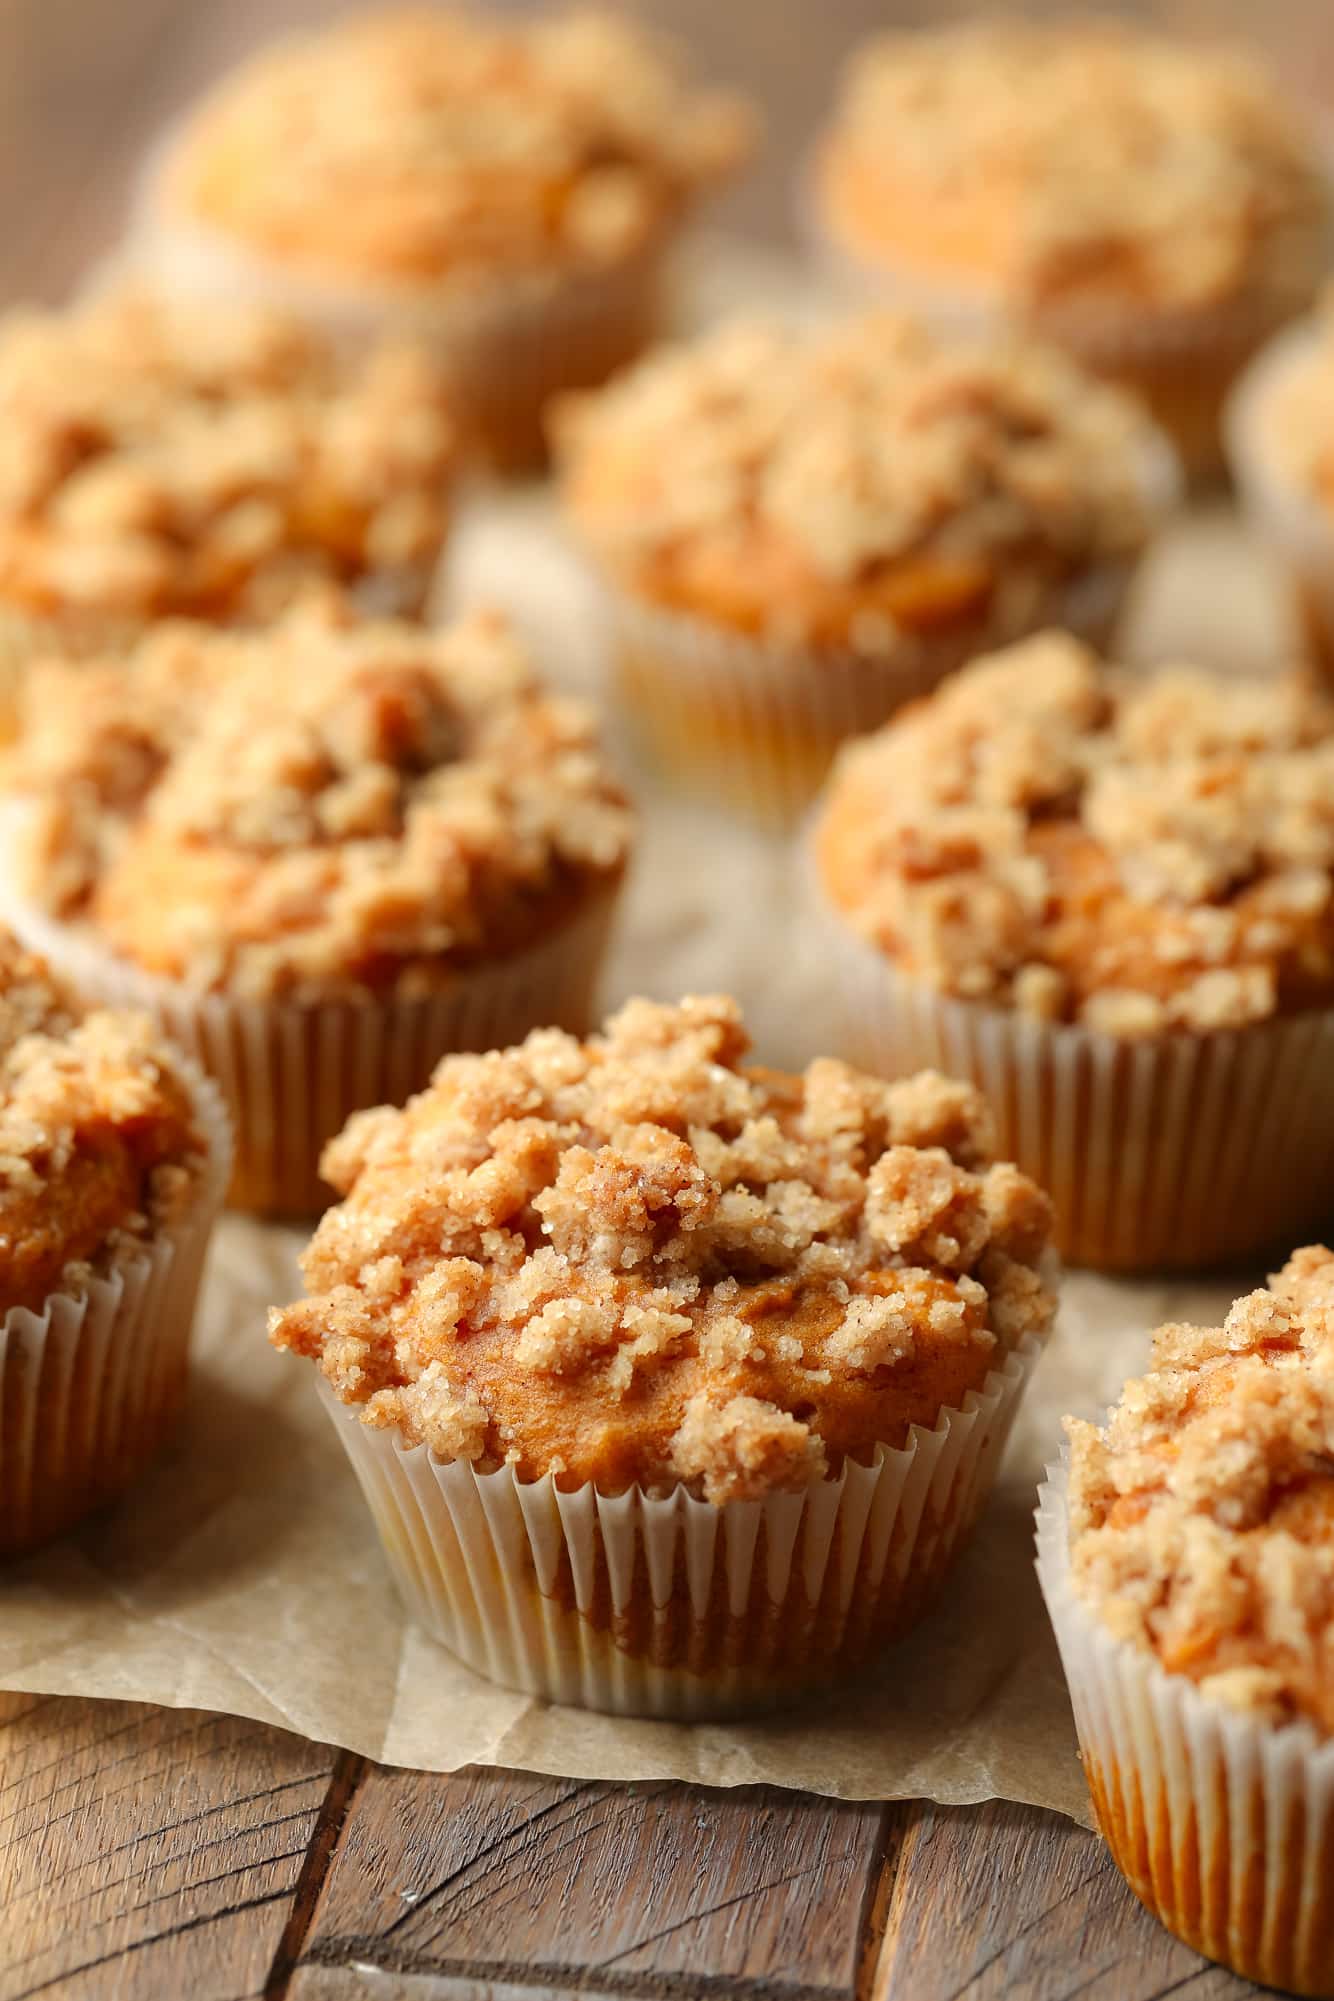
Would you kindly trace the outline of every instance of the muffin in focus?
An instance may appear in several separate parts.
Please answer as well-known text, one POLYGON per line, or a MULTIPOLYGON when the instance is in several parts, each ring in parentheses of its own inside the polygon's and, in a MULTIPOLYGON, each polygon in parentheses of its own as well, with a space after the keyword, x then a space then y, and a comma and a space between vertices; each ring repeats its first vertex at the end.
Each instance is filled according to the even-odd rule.
POLYGON ((648 358, 601 393, 557 406, 555 425, 567 515, 606 583, 620 682, 627 713, 673 779, 763 819, 789 818, 812 794, 842 738, 870 728, 980 650, 1054 622, 1105 639, 1136 564, 1177 490, 1172 454, 1130 399, 1090 381, 1058 354, 1023 344, 952 342, 901 316, 875 313, 814 330, 740 321, 648 358))
POLYGON ((504 620, 481 613, 445 630, 360 618, 330 602, 301 607, 263 633, 222 633, 198 625, 163 625, 118 659, 35 668, 8 773, 14 823, 1 900, 18 934, 42 950, 84 994, 149 1010, 220 1081, 239 1128, 234 1203, 298 1215, 323 1205, 318 1153, 353 1111, 420 1088, 443 1052, 512 1040, 540 1020, 582 1030, 632 835, 629 809, 600 755, 591 717, 578 705, 547 696, 504 620))
POLYGON ((205 1247, 226 1186, 231 1140, 217 1094, 143 1016, 87 1010, 9 934, 0 930, 0 1336, 0 1558, 19 1556, 64 1531, 127 1488, 160 1446, 179 1414, 185 1389, 189 1340, 205 1247))
POLYGON ((543 1029, 513 1049, 446 1059, 419 1098, 358 1117, 325 1154, 325 1172, 346 1198, 326 1215, 302 1261, 310 1296, 272 1315, 273 1341, 312 1359, 406 1599, 420 1622, 484 1675, 553 1699, 631 1713, 702 1716, 771 1706, 854 1669, 911 1624, 935 1595, 987 1495, 1016 1406, 1055 1309, 1044 1257, 1051 1207, 1024 1175, 992 1162, 987 1108, 974 1090, 928 1073, 891 1086, 825 1059, 798 1076, 743 1065, 748 1043, 736 1004, 715 996, 668 1006, 632 1000, 590 1041, 543 1029))
POLYGON ((1218 417, 1228 387, 1250 355, 1282 324, 1308 306, 1328 260, 1329 202, 1314 137, 1250 52, 1181 42, 1119 21, 975 23, 876 35, 854 59, 817 159, 809 197, 824 241, 843 272, 862 286, 958 328, 1011 320, 1069 349, 1086 367, 1130 385, 1145 399, 1193 472, 1213 472, 1219 459, 1218 417))
POLYGON ((1196 1950, 1265 1985, 1313 1997, 1329 1995, 1334 1932, 1328 1897, 1334 1851, 1334 1254, 1320 1246, 1297 1250, 1267 1288, 1236 1301, 1221 1328, 1171 1324, 1156 1330, 1149 1373, 1128 1385, 1103 1428, 1070 1420, 1068 1462, 1052 1475, 1039 1508, 1039 1571, 1071 1691, 1085 1769, 1098 1821, 1127 1882, 1152 1913, 1196 1950))
POLYGON ((0 321, 0 415, 6 443, 0 489, 0 703, 11 715, 25 661, 39 653, 86 654, 124 643, 157 619, 177 615, 221 623, 266 622, 316 580, 336 584, 385 614, 420 615, 444 538, 457 449, 442 376, 418 349, 384 345, 349 363, 293 320, 219 301, 204 308, 166 305, 120 292, 68 310, 23 310, 0 321))
POLYGON ((416 7, 358 14, 265 48, 191 112, 152 171, 139 226, 139 259, 156 283, 184 292, 247 292, 275 298, 344 338, 406 328, 428 341, 452 372, 474 440, 504 464, 540 455, 542 404, 558 389, 596 384, 653 336, 664 256, 703 197, 731 176, 751 147, 753 119, 738 98, 691 83, 673 47, 613 13, 584 8, 518 21, 475 10, 416 7))
POLYGON ((1061 1251, 1077 1262, 1122 1269, 1206 1265, 1246 1257, 1319 1221, 1334 1186, 1334 704, 1301 677, 1239 681, 1179 667, 1141 676, 1106 667, 1069 635, 1046 634, 976 663, 873 737, 845 749, 819 813, 813 852, 827 944, 845 1002, 849 1053, 888 1075, 934 1063, 985 1088, 997 1114, 1001 1148, 1053 1193, 1061 1251))

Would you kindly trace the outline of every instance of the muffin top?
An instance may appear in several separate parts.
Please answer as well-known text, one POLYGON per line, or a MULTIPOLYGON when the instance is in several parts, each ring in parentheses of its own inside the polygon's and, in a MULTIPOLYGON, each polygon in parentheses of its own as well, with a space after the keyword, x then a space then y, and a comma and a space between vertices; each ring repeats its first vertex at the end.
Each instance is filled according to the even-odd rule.
POLYGON ((54 1290, 78 1293, 92 1278, 141 1251, 157 1230, 175 1222, 194 1200, 207 1150, 173 1053, 145 1017, 101 1011, 87 1013, 9 933, 0 929, 0 1244, 0 1318, 15 1306, 38 1310, 54 1290))
POLYGON ((1168 1672, 1189 1676, 1211 1697, 1282 1723, 1305 1718, 1323 1733, 1334 1733, 1334 1252, 1319 1245, 1297 1251, 1269 1286, 1237 1301, 1220 1329, 1171 1323, 1156 1330, 1149 1374, 1127 1385, 1104 1430, 1070 1419, 1071 1558, 1074 1587, 1118 1637, 1155 1652, 1168 1672))
POLYGON ((1262 433, 1256 440, 1268 462, 1278 469, 1285 487, 1291 485, 1334 514, 1334 283, 1322 295, 1319 310, 1302 334, 1299 345, 1282 343, 1283 361, 1272 373, 1263 361, 1253 379, 1264 394, 1254 405, 1254 418, 1262 433))
POLYGON ((347 364, 294 322, 270 312, 221 304, 177 306, 122 292, 67 311, 22 310, 0 322, 0 597, 28 609, 140 620, 176 613, 215 619, 268 617, 314 576, 352 582, 370 573, 425 573, 443 537, 455 436, 439 374, 416 348, 384 345, 347 364))
POLYGON ((562 399, 554 422, 567 506, 579 534, 624 581, 661 604, 774 638, 848 645, 871 655, 888 650, 902 631, 926 632, 989 609, 1004 623, 1030 623, 1035 591, 1099 558, 1137 553, 1156 523, 1165 447, 1136 405, 1113 388, 1093 384, 1063 357, 1034 345, 948 342, 903 315, 870 314, 812 331, 754 321, 730 324, 689 344, 658 351, 598 394, 562 399))
POLYGON ((630 811, 600 754, 591 715, 580 705, 547 696, 504 619, 480 612, 445 630, 356 618, 339 602, 313 602, 261 633, 235 633, 183 623, 158 627, 121 658, 36 666, 27 686, 22 734, 9 759, 8 782, 27 802, 17 866, 20 892, 148 970, 203 988, 298 999, 391 989, 410 994, 453 981, 461 971, 532 945, 618 879, 631 841, 630 811))
POLYGON ((725 178, 749 150, 753 121, 740 99, 690 87, 673 50, 613 13, 584 9, 525 21, 499 20, 484 12, 405 8, 357 15, 271 46, 238 71, 198 110, 167 168, 167 195, 179 208, 266 254, 329 276, 416 286, 446 282, 466 286, 497 277, 612 264, 641 249, 705 189, 725 178))
POLYGON ((1247 52, 1177 42, 1121 22, 973 23, 924 32, 892 32, 873 39, 853 61, 818 170, 829 223, 859 252, 915 264, 1028 303, 1139 303, 1167 311, 1199 311, 1255 294, 1308 297, 1325 259, 1327 203, 1314 142, 1268 76, 1247 52))
POLYGON ((1302 677, 1233 680, 1178 666, 1148 676, 1102 667, 1085 645, 1053 632, 975 662, 877 733, 844 748, 830 783, 815 838, 823 886, 840 913, 910 976, 950 994, 1008 1004, 1041 1017, 1125 1036, 1228 1028, 1330 1001, 1334 977, 1334 705, 1302 677))
POLYGON ((324 1217, 302 1262, 311 1296, 271 1316, 273 1341, 316 1359, 337 1394, 371 1426, 393 1427, 442 1456, 612 1490, 687 1488, 716 1502, 793 1489, 937 1420, 1027 1336, 1045 1336, 1055 1305, 1038 1269, 1052 1220, 1049 1200, 1013 1166, 990 1164, 989 1115, 974 1090, 929 1072, 891 1085, 825 1059, 798 1076, 742 1067, 748 1043, 735 1002, 714 996, 667 1006, 632 1000, 590 1041, 540 1030, 515 1049, 443 1060, 429 1088, 403 1108, 360 1113, 325 1151, 321 1171, 347 1198, 324 1217))

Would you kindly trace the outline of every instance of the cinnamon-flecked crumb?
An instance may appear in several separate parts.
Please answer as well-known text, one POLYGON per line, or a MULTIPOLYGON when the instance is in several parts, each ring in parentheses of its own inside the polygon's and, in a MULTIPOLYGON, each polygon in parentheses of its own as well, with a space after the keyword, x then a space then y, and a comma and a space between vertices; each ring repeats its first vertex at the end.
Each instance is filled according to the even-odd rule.
POLYGON ((544 692, 523 649, 503 618, 479 612, 444 630, 355 618, 342 603, 310 602, 262 633, 233 633, 187 624, 159 626, 122 659, 36 668, 7 777, 27 803, 20 868, 25 893, 144 968, 204 988, 300 998, 372 990, 429 991, 472 965, 527 948, 616 885, 629 850, 632 816, 600 753, 590 713, 544 692))
POLYGON ((166 169, 166 199, 184 212, 275 258, 328 274, 415 286, 469 288, 494 279, 605 265, 637 252, 735 169, 751 148, 754 121, 742 99, 691 84, 673 46, 612 13, 585 7, 526 21, 496 19, 494 11, 398 7, 359 14, 269 46, 228 79, 196 113, 166 169))
POLYGON ((1327 286, 1311 326, 1312 342, 1275 377, 1258 416, 1263 426, 1262 449, 1287 481, 1334 515, 1334 286, 1327 286))
POLYGON ((374 579, 382 601, 416 611, 444 536, 457 445, 444 380, 422 350, 384 344, 349 361, 311 332, 274 312, 222 302, 171 304, 122 291, 67 310, 22 310, 0 322, 0 418, 6 443, 0 469, 0 597, 33 611, 143 620, 178 613, 218 620, 268 618, 315 578, 353 586, 374 579))
POLYGON ((1071 1419, 1071 1555, 1075 1588, 1117 1636, 1155 1653, 1169 1672, 1190 1677, 1212 1698, 1282 1723, 1304 1718, 1326 1735, 1334 1731, 1334 1252, 1318 1245, 1297 1251, 1268 1286, 1237 1301, 1220 1329, 1171 1324, 1156 1330, 1149 1374, 1128 1384, 1103 1430, 1071 1419))
POLYGON ((1334 993, 1334 704, 1301 677, 1242 681, 1175 666, 1144 677, 1105 667, 1078 640, 1047 633, 975 663, 874 735, 847 747, 831 781, 816 840, 824 884, 838 910, 906 973, 954 995, 1004 1003, 1047 1020, 1076 1022, 1121 1036, 1224 1029, 1327 1002, 1334 993))
POLYGON ((101 1011, 86 1013, 39 961, 0 930, 0 1301, 0 1319, 14 1307, 38 1310, 53 1291, 78 1292, 93 1274, 111 1270, 181 1216, 197 1192, 205 1151, 189 1095, 169 1048, 145 1017, 101 1011))
POLYGON ((1111 386, 1094 384, 1063 356, 1028 343, 949 341, 905 316, 879 312, 816 329, 742 320, 649 356, 601 392, 563 399, 553 414, 567 507, 579 534, 622 579, 657 602, 776 638, 835 641, 871 655, 888 651, 903 632, 929 632, 988 610, 1002 629, 1018 629, 1046 591, 1098 561, 1137 555, 1158 521, 1163 445, 1136 404, 1111 386))
POLYGON ((405 1107, 360 1114, 326 1150, 321 1171, 347 1198, 324 1217, 302 1261, 311 1296, 271 1315, 273 1341, 316 1360, 338 1395, 370 1425, 392 1427, 440 1455, 610 1489, 687 1487, 717 1502, 797 1488, 958 1405, 1023 1338, 1046 1336, 1055 1302, 1039 1269, 1052 1223, 1048 1199, 1013 1167, 990 1163, 990 1118, 978 1093, 929 1072, 893 1085, 822 1059, 797 1076, 744 1066, 748 1041, 735 1003, 715 996, 668 1006, 632 1000, 586 1043, 551 1029, 503 1052, 445 1058, 429 1088, 405 1107))
POLYGON ((1328 203, 1315 140, 1251 52, 1172 39, 1125 22, 1095 21, 967 23, 929 32, 893 31, 873 38, 852 62, 818 171, 824 211, 835 232, 862 254, 936 271, 1012 302, 1192 312, 1257 298, 1299 305, 1312 291, 1324 264, 1328 203))

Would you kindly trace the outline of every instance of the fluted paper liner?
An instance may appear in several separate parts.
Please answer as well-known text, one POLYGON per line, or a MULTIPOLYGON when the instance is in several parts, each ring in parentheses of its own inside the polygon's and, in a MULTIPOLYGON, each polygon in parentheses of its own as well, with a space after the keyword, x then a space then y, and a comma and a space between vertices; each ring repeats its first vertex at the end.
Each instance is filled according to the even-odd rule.
POLYGON ((959 1408, 944 1408, 933 1429, 915 1425, 904 1448, 877 1447, 869 1464, 846 1463, 840 1475, 760 1501, 711 1504, 680 1488, 660 1499, 639 1490, 606 1497, 589 1484, 563 1492, 551 1476, 524 1484, 509 1467, 479 1473, 467 1461, 439 1462, 425 1445, 405 1447, 397 1430, 371 1428, 318 1377, 321 1393, 365 1495, 400 1591, 415 1619, 471 1667, 495 1682, 545 1699, 625 1715, 694 1719, 761 1712, 852 1672, 910 1627, 933 1598, 988 1494, 1024 1388, 1042 1348, 1031 1337, 1005 1358, 959 1408))
POLYGON ((439 1059, 447 1053, 509 1046, 540 1025, 587 1032, 616 892, 596 891, 585 909, 529 950, 465 971, 438 992, 407 996, 388 995, 305 1003, 231 997, 155 977, 109 951, 87 928, 54 920, 17 896, 0 857, 0 919, 81 993, 103 1006, 144 1010, 218 1082, 237 1129, 235 1165, 230 1204, 270 1215, 303 1216, 323 1209, 333 1194, 317 1172, 321 1150, 355 1111, 383 1103, 399 1104, 426 1085, 439 1059))
POLYGON ((216 1088, 190 1064, 185 1071, 208 1156, 189 1212, 103 1276, 95 1276, 76 1291, 51 1293, 40 1311, 12 1307, 0 1323, 0 1559, 24 1553, 62 1533, 93 1509, 123 1493, 162 1443, 183 1404, 190 1336, 205 1253, 228 1179, 231 1149, 230 1127, 216 1088))
POLYGON ((1334 1745, 1303 1723, 1281 1728, 1207 1698, 1188 1677, 1169 1674, 1153 1654, 1115 1637, 1072 1588, 1069 1551, 1068 1465, 1050 1467, 1037 1512, 1037 1568, 1068 1683, 1084 1767, 1098 1823, 1126 1880, 1151 1913, 1191 1947, 1254 1981, 1304 1995, 1330 1997, 1334 1989, 1334 1745))

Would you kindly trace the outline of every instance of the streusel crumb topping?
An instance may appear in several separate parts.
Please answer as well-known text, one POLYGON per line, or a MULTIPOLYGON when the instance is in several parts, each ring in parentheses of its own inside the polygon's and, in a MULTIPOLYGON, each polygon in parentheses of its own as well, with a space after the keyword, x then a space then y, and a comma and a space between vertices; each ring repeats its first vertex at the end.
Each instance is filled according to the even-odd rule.
POLYGON ((736 1003, 714 996, 670 1006, 632 1000, 586 1043, 552 1029, 488 1056, 449 1056, 409 1106, 361 1113, 326 1150, 321 1171, 347 1198, 324 1217, 302 1262, 311 1296, 271 1316, 273 1341, 315 1359, 339 1396, 373 1426, 393 1427, 441 1455, 614 1489, 687 1486, 715 1502, 799 1487, 956 1406, 1025 1336, 1045 1337, 1055 1304, 1039 1268, 1052 1221, 1049 1200, 1012 1166, 992 1163, 989 1113, 976 1091, 929 1072, 892 1085, 825 1059, 798 1076, 744 1067, 748 1042, 736 1003))
POLYGON ((149 618, 176 613, 215 619, 269 617, 316 577, 350 584, 368 577, 411 580, 432 566, 444 534, 456 439, 443 380, 422 351, 406 345, 383 345, 348 363, 295 322, 267 311, 224 304, 171 304, 119 292, 67 311, 24 310, 0 322, 0 415, 6 442, 0 469, 0 596, 34 611, 149 618))
POLYGON ((876 734, 846 748, 831 782, 817 837, 823 882, 840 912, 909 974, 951 994, 1011 1004, 1034 1014, 1127 1036, 1222 1029, 1328 1001, 1334 989, 1334 705, 1301 676, 1241 681, 1178 666, 1143 677, 1104 667, 1081 642, 1053 632, 976 662, 876 734))
POLYGON ((843 637, 865 652, 887 650, 900 628, 924 629, 982 609, 1006 591, 1025 595, 1102 557, 1136 554, 1155 524, 1158 502, 1150 468, 1164 449, 1139 409, 1117 390, 1090 382, 1066 358, 1033 345, 950 342, 904 316, 881 312, 813 331, 757 321, 732 323, 690 344, 657 351, 604 390, 558 403, 555 428, 571 518, 592 547, 635 587, 681 608, 785 634, 843 637))
POLYGON ((87 1013, 9 933, 0 931, 0 1245, 0 1318, 15 1306, 38 1310, 53 1290, 79 1291, 91 1278, 140 1251, 156 1232, 174 1222, 194 1200, 203 1166, 204 1149, 189 1095, 168 1047, 145 1017, 104 1012, 87 1013))
POLYGON ((640 249, 707 189, 728 177, 751 148, 754 120, 740 98, 691 85, 673 47, 612 13, 585 8, 527 21, 497 20, 493 14, 417 7, 360 14, 270 47, 244 66, 199 110, 168 169, 168 192, 185 210, 274 256, 333 274, 409 284, 474 284, 501 276, 610 264, 640 249))
POLYGON ((1119 22, 1089 20, 1054 24, 1006 22, 884 34, 871 41, 852 63, 821 168, 831 221, 854 241, 891 252, 898 232, 920 214, 923 256, 945 263, 952 252, 961 273, 1029 302, 1108 298, 1168 310, 1202 310, 1254 293, 1308 297, 1324 262, 1327 200, 1315 146, 1295 111, 1249 52, 1180 42, 1119 22))
POLYGON ((1071 1448, 1071 1554, 1075 1587, 1117 1636, 1156 1653, 1169 1672, 1190 1676, 1211 1697, 1282 1723, 1305 1718, 1326 1734, 1334 1731, 1334 1252, 1316 1245, 1297 1251, 1268 1286, 1237 1301, 1220 1328, 1170 1324, 1156 1330, 1149 1374, 1128 1384, 1104 1429, 1068 1419, 1071 1448))
POLYGON ((429 990, 472 964, 523 949, 612 887, 624 866, 633 827, 628 807, 602 758, 590 712, 544 693, 526 653, 502 618, 480 612, 443 631, 395 621, 360 621, 336 600, 307 603, 264 632, 239 634, 186 623, 159 627, 118 660, 37 666, 27 689, 23 733, 10 758, 9 781, 29 805, 20 865, 25 893, 149 970, 202 987, 299 997, 371 989, 429 990))

